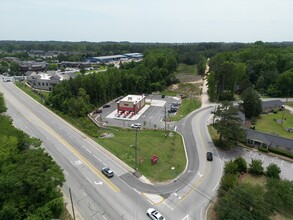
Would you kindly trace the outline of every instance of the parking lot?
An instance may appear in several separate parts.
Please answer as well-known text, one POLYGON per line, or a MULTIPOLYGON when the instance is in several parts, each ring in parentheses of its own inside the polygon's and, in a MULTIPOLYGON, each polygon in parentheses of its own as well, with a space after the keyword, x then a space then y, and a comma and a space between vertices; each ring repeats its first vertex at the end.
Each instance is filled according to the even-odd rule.
MULTIPOLYGON (((165 96, 163 99, 161 95, 148 95, 146 98, 146 105, 137 115, 130 118, 125 118, 121 117, 119 118, 115 117, 117 110, 117 104, 114 100, 106 104, 111 106, 103 109, 102 107, 102 113, 99 113, 99 120, 105 123, 109 126, 115 126, 119 127, 130 128, 132 123, 141 123, 143 128, 155 128, 160 129, 165 128, 165 124, 163 120, 165 116, 165 111, 167 117, 176 114, 176 112, 170 113, 167 111, 171 109, 172 103, 177 102, 181 99, 177 97, 165 96)), ((174 123, 167 123, 167 129, 174 129, 174 123)))

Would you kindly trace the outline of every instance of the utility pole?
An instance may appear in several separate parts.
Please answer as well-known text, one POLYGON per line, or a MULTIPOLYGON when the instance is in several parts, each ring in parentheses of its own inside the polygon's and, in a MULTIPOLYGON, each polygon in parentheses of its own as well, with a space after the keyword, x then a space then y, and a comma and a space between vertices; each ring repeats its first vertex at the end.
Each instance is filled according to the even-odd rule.
MULTIPOLYGON (((284 117, 285 109, 283 109, 282 119, 281 122, 281 127, 283 125, 284 117)), ((287 104, 290 91, 290 89, 288 89, 288 93, 287 96, 285 104, 286 103, 287 104)))
POLYGON ((138 128, 136 128, 135 143, 135 170, 138 171, 137 158, 137 138, 138 128))
POLYGON ((165 137, 167 137, 167 133, 166 124, 167 117, 166 116, 166 103, 165 105, 165 137))
POLYGON ((75 217, 75 215, 74 207, 73 203, 71 191, 71 188, 69 188, 70 199, 71 201, 72 208, 73 216, 73 220, 77 219, 75 217))

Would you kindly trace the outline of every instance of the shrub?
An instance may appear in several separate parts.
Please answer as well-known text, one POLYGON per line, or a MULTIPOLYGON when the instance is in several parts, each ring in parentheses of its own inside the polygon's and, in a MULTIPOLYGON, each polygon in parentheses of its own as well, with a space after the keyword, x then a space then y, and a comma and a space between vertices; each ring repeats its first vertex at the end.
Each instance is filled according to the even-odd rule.
POLYGON ((262 175, 264 171, 264 169, 262 165, 264 163, 260 160, 255 160, 253 158, 249 168, 249 172, 252 174, 257 175, 262 175))

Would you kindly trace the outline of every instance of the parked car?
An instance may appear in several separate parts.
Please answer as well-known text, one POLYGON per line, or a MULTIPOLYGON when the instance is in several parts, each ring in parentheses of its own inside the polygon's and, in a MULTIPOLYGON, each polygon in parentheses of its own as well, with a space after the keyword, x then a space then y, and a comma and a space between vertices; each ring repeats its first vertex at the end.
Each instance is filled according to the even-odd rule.
POLYGON ((173 108, 172 107, 169 111, 168 109, 168 113, 175 113, 177 110, 173 108))
POLYGON ((135 123, 131 125, 131 128, 135 128, 140 129, 141 128, 141 124, 139 123, 135 123))
POLYGON ((161 98, 165 98, 165 95, 162 95, 161 98))
POLYGON ((213 156, 212 152, 207 152, 207 159, 208 161, 212 161, 213 160, 213 156))
POLYGON ((109 108, 111 106, 109 104, 105 104, 104 106, 103 104, 103 108, 109 108))
POLYGON ((148 216, 153 220, 166 220, 158 211, 153 208, 149 208, 147 211, 147 216, 148 216))
POLYGON ((103 174, 109 178, 113 177, 114 176, 114 172, 108 167, 103 167, 105 168, 101 168, 103 169, 101 170, 103 174))
POLYGON ((96 114, 101 113, 102 113, 102 109, 96 109, 95 112, 96 114))

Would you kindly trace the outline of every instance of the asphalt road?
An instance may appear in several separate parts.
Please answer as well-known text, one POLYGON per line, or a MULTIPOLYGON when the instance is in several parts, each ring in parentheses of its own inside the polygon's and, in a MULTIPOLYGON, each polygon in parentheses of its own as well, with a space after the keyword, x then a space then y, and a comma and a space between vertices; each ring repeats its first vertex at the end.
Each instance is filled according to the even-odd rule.
POLYGON ((206 124, 213 106, 208 106, 192 113, 177 124, 177 131, 183 134, 188 162, 185 172, 178 177, 172 182, 162 185, 153 185, 142 183, 130 173, 130 168, 105 150, 82 133, 29 97, 11 83, 4 83, 0 79, 0 92, 4 93, 8 109, 8 113, 13 119, 15 126, 23 130, 30 135, 41 139, 45 148, 59 165, 63 168, 66 178, 66 182, 63 187, 64 192, 68 195, 68 187, 72 190, 74 204, 84 219, 147 219, 145 213, 148 207, 154 207, 162 212, 167 219, 205 219, 207 206, 216 193, 225 161, 241 155, 250 162, 251 158, 261 158, 266 166, 273 161, 282 166, 282 177, 293 180, 292 163, 240 148, 230 152, 218 151, 213 145, 207 130, 206 124), (100 169, 106 165, 111 167, 115 173, 115 177, 109 180, 101 174, 100 169), (155 203, 148 194, 158 194, 164 196, 162 202, 155 203), (212 162, 206 161, 206 151, 212 151, 215 157, 212 162))
POLYGON ((91 140, 54 114, 30 98, 17 88, 11 83, 4 83, 0 81, 0 92, 4 93, 8 109, 8 113, 13 119, 15 126, 23 130, 30 135, 41 139, 45 148, 54 159, 62 168, 66 177, 66 182, 63 187, 65 194, 69 194, 68 189, 70 186, 72 193, 75 207, 79 213, 81 213, 83 219, 147 219, 146 214, 147 208, 152 207, 151 203, 140 193, 127 185, 119 176, 129 171, 118 163, 91 140), (106 165, 110 166, 115 172, 115 177, 109 180, 99 171, 106 165))

